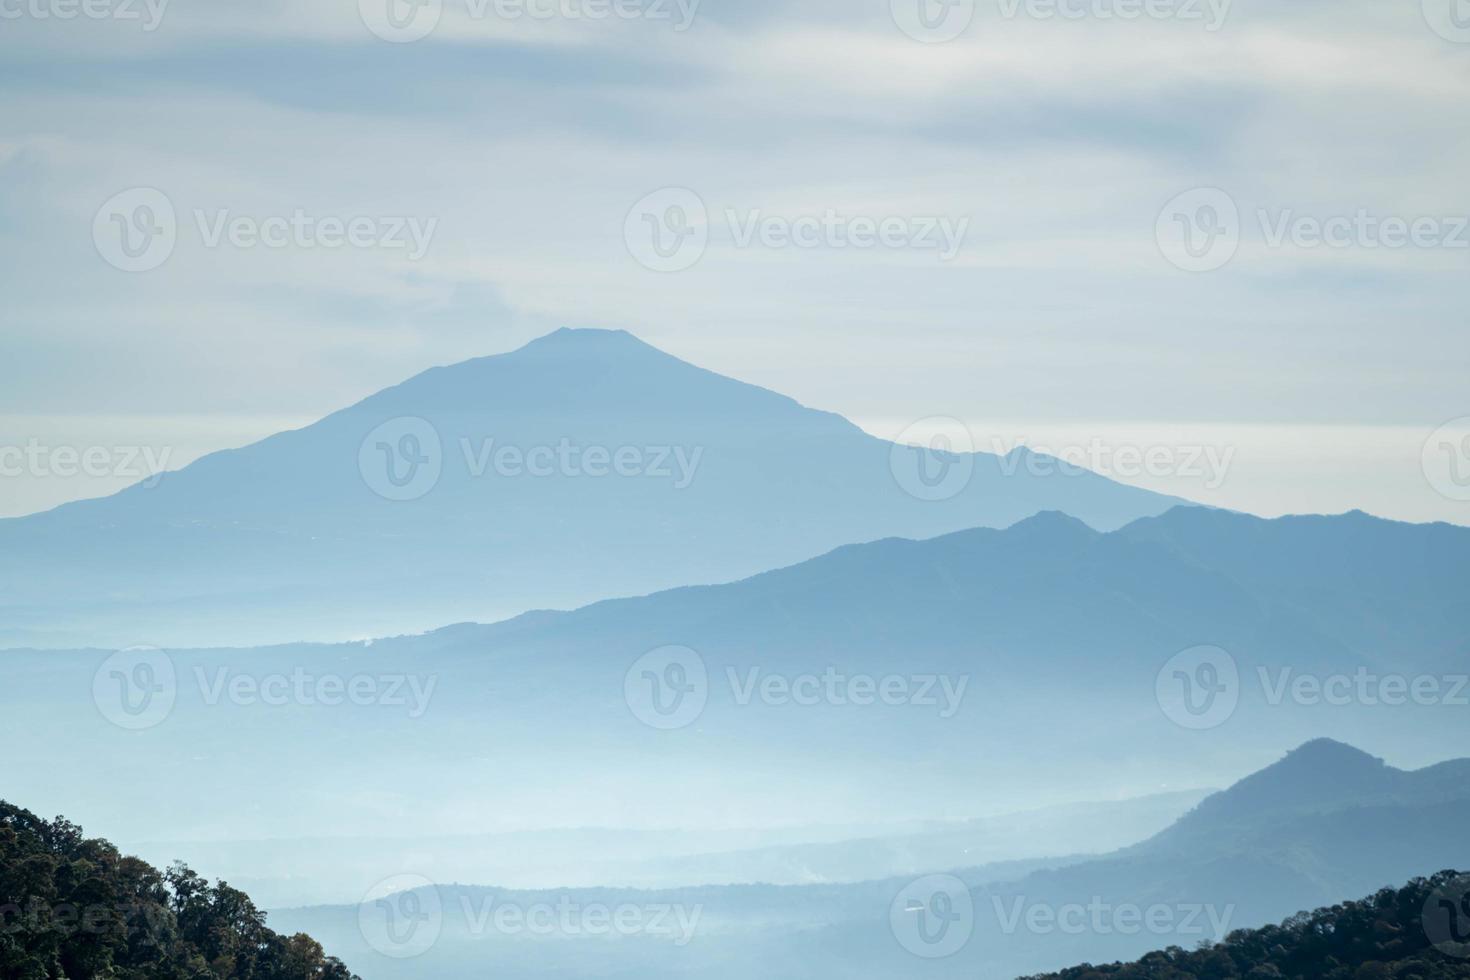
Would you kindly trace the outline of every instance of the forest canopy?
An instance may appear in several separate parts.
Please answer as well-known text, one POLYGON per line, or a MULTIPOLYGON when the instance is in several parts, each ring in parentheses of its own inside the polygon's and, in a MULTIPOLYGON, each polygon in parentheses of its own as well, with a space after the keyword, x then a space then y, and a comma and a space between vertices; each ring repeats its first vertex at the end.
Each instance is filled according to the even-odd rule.
POLYGON ((1134 963, 1078 966, 1026 980, 1202 980, 1304 978, 1327 980, 1440 980, 1444 978, 1470 978, 1470 876, 1446 870, 1430 878, 1416 878, 1400 889, 1386 888, 1365 899, 1298 914, 1279 925, 1230 933, 1223 942, 1206 944, 1191 952, 1175 946, 1149 954, 1134 963))
POLYGON ((355 980, 354 974, 307 935, 280 936, 265 926, 266 915, 244 893, 218 881, 213 885, 180 863, 162 872, 136 858, 124 856, 106 840, 86 838, 78 826, 60 817, 51 822, 0 800, 0 976, 12 980, 51 980, 104 977, 119 980, 355 980))

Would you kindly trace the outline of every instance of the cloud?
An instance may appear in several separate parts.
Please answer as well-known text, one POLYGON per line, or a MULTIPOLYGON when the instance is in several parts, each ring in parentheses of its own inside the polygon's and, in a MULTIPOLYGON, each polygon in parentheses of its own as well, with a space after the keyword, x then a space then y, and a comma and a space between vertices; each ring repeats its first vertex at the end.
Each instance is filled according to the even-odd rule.
POLYGON ((0 410, 317 413, 430 365, 505 348, 560 323, 628 327, 680 353, 854 415, 1027 410, 1053 417, 1365 420, 1414 424, 1464 414, 1442 365, 1466 362, 1464 253, 1448 249, 1274 248, 1248 227, 1232 262, 1212 274, 1186 274, 1165 261, 1153 233, 1164 202, 1194 186, 1225 189, 1250 224, 1259 210, 1300 216, 1469 214, 1466 52, 1431 32, 1415 4, 1238 1, 1214 33, 1188 22, 1012 17, 994 0, 954 42, 922 45, 900 31, 883 3, 705 0, 687 32, 652 21, 474 19, 453 0, 434 35, 402 45, 374 38, 351 1, 240 4, 202 0, 169 5, 156 32, 117 22, 6 21, 0 63, 0 247, 8 303, 0 355, 13 368, 0 410), (724 214, 967 217, 965 248, 948 264, 916 251, 740 247, 732 242, 724 214), (199 212, 249 218, 414 218, 437 221, 431 249, 417 262, 394 250, 208 246, 195 219, 199 212), (697 192, 715 224, 707 253, 686 272, 662 275, 639 266, 622 237, 629 207, 652 191, 673 185, 697 192), (130 275, 108 265, 92 241, 93 218, 104 201, 135 186, 164 191, 181 217, 177 246, 158 270, 130 275), (1376 371, 1400 380, 1364 386, 1376 371))

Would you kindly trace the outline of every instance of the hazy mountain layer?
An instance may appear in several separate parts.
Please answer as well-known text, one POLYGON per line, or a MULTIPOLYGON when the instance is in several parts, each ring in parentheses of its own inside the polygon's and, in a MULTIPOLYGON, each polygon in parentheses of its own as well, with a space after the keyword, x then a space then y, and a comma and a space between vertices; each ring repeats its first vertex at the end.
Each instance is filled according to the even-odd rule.
POLYGON ((436 837, 552 827, 731 829, 849 822, 904 823, 1219 785, 1276 757, 1280 746, 1313 738, 1368 739, 1409 765, 1439 757, 1447 740, 1466 736, 1467 599, 1458 585, 1470 579, 1470 529, 1380 521, 1361 515, 1271 520, 1185 507, 1104 535, 1061 515, 1039 515, 1004 531, 977 529, 922 542, 891 540, 840 549, 819 559, 726 586, 695 588, 373 643, 111 656, 104 652, 8 652, 0 708, 12 724, 3 773, 16 794, 48 809, 110 822, 126 840, 337 837, 436 837), (1323 575, 1291 577, 1302 553, 1331 554, 1323 575), (1177 658, 1202 644, 1214 652, 1209 662, 1177 658), (142 718, 126 713, 160 691, 142 718), (1236 552, 1247 540, 1255 563, 1236 552))
POLYGON ((1004 526, 1044 509, 1064 510, 1101 529, 1165 510, 1173 501, 1069 467, 990 455, 896 449, 835 415, 684 363, 618 331, 561 330, 513 352, 429 370, 302 429, 275 435, 245 448, 212 454, 179 471, 108 497, 0 522, 0 645, 213 645, 355 638, 426 629, 461 620, 492 620, 533 608, 569 608, 598 598, 732 579, 816 555, 846 543, 890 536, 924 537, 973 526, 1004 526))
POLYGON ((1470 780, 1446 780, 1446 773, 1470 771, 1470 759, 1413 772, 1400 771, 1345 745, 1319 740, 1208 800, 1169 831, 1104 859, 1057 862, 1050 868, 996 867, 954 871, 948 879, 895 879, 842 886, 734 887, 653 891, 565 890, 528 893, 456 886, 425 890, 440 926, 434 943, 408 967, 378 953, 360 927, 358 907, 304 909, 278 913, 280 920, 329 938, 327 949, 352 954, 367 980, 389 980, 427 970, 450 980, 505 971, 529 977, 574 975, 668 977, 696 975, 730 979, 761 974, 781 978, 1004 977, 1081 962, 1106 962, 1169 946, 1192 948, 1236 929, 1258 926, 1408 879, 1416 868, 1463 866, 1470 860, 1470 840, 1453 830, 1470 816, 1470 780), (600 906, 642 911, 644 929, 615 942, 588 934, 586 912, 600 906), (514 915, 546 907, 572 910, 556 927, 534 938, 514 915), (928 914, 926 940, 908 926, 909 915, 928 914), (652 928, 653 910, 667 910, 667 930, 652 928), (1242 836, 1238 818, 1246 816, 1258 830, 1242 836), (1176 847, 1181 829, 1192 835, 1189 848, 1176 847), (1341 780, 1327 792, 1324 771, 1341 780), (1299 791, 1302 784, 1323 788, 1321 793, 1299 791), (1389 783, 1394 803, 1383 803, 1389 783))
POLYGON ((966 820, 764 828, 629 830, 582 828, 455 836, 333 837, 203 841, 149 841, 126 845, 134 853, 162 864, 178 859, 212 871, 274 906, 330 904, 355 899, 373 884, 408 867, 433 880, 493 881, 504 887, 522 889, 599 886, 665 888, 701 884, 855 882, 974 864, 1107 852, 1163 829, 1207 794, 1195 790, 1106 803, 1083 803, 966 820))

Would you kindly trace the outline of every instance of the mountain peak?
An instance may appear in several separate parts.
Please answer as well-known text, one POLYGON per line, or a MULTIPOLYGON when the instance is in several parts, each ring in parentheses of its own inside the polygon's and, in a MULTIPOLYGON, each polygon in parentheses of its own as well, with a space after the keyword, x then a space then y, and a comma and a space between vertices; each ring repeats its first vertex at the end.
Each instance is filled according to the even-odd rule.
POLYGON ((793 425, 800 419, 832 430, 838 417, 805 409, 785 396, 702 369, 649 344, 625 330, 562 327, 506 353, 489 355, 431 369, 360 403, 376 415, 406 415, 434 419, 436 412, 477 413, 499 418, 505 415, 543 420, 573 417, 623 420, 680 419, 697 416, 758 420, 778 417, 793 425))
POLYGON ((1378 771, 1386 764, 1382 760, 1350 745, 1328 738, 1319 738, 1308 741, 1290 752, 1276 765, 1283 767, 1309 766, 1313 768, 1328 766, 1335 770, 1350 768, 1378 771))
POLYGON ((1147 846, 1180 847, 1207 835, 1266 825, 1303 814, 1322 813, 1392 800, 1412 777, 1380 759, 1349 745, 1325 737, 1304 743, 1273 764, 1247 776, 1225 790, 1208 797, 1198 807, 1152 841, 1147 846))
POLYGON ((621 347, 633 347, 651 350, 656 349, 626 330, 617 329, 561 327, 554 331, 534 339, 520 349, 540 349, 551 348, 574 349, 578 348, 606 350, 621 347))
POLYGON ((1090 527, 1078 519, 1060 510, 1051 509, 1039 511, 1011 525, 1010 530, 1017 530, 1031 528, 1054 528, 1073 527, 1085 529, 1090 533, 1094 533, 1090 527))
POLYGON ((1009 536, 1048 541, 1068 541, 1080 538, 1090 538, 1098 536, 1098 532, 1084 522, 1064 512, 1057 510, 1042 510, 1011 525, 1004 532, 1009 536))
POLYGON ((1359 801, 1390 789, 1401 772, 1387 766, 1384 761, 1349 745, 1325 737, 1303 743, 1275 763, 1244 778, 1229 788, 1207 799, 1183 824, 1204 816, 1207 821, 1278 814, 1302 809, 1324 810, 1347 801, 1359 801))
POLYGON ((516 349, 499 356, 515 361, 526 360, 556 362, 595 362, 608 364, 625 363, 627 358, 646 358, 686 367, 690 366, 625 330, 615 329, 561 327, 554 331, 536 338, 516 349))
POLYGON ((1350 787, 1365 788, 1378 785, 1390 771, 1383 760, 1349 745, 1327 738, 1319 738, 1307 742, 1293 750, 1276 763, 1236 784, 1229 792, 1247 796, 1258 792, 1271 797, 1294 797, 1304 792, 1310 795, 1330 786, 1336 792, 1350 787))

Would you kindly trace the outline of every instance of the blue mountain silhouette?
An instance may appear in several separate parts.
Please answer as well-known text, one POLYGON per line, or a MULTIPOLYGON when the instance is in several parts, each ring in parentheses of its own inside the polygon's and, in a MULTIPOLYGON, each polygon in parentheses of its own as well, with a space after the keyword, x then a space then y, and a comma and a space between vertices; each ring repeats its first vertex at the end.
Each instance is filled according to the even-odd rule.
POLYGON ((843 544, 889 536, 925 537, 973 526, 1005 526, 1043 509, 1061 509, 1103 530, 1164 510, 1176 501, 1074 469, 1037 476, 1015 458, 897 449, 838 416, 682 362, 620 331, 560 330, 513 352, 431 369, 297 431, 283 432, 241 449, 214 453, 157 482, 0 523, 0 645, 222 644, 348 638, 426 629, 462 619, 492 620, 537 607, 569 608, 593 600, 693 583, 726 581, 816 555, 843 544), (937 501, 922 481, 956 474, 937 501))

